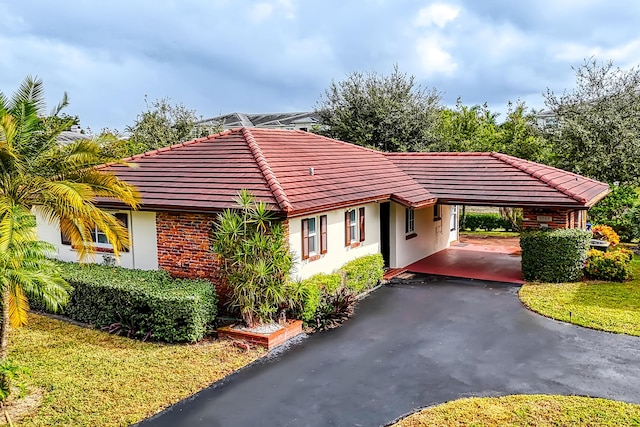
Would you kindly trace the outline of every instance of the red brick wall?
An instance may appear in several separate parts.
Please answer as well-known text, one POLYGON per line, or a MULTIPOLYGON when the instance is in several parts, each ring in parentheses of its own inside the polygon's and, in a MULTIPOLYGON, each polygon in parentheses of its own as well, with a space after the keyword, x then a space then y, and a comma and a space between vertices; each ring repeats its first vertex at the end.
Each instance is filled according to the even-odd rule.
POLYGON ((543 224, 547 224, 547 228, 553 229, 564 228, 584 228, 584 214, 581 219, 578 210, 543 208, 523 208, 523 228, 543 228, 543 224))
POLYGON ((211 250, 211 231, 216 215, 188 213, 157 212, 156 219, 158 258, 158 266, 177 277, 188 278, 201 278, 211 280, 215 285, 220 295, 225 293, 222 283, 217 261, 215 255, 211 250))

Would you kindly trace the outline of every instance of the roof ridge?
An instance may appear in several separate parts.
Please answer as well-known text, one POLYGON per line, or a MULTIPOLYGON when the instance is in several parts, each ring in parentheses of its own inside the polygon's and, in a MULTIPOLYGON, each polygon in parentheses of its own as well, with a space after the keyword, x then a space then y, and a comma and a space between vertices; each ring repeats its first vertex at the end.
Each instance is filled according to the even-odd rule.
POLYGON ((491 156, 509 165, 514 167, 531 176, 545 183, 550 187, 559 191, 569 197, 583 204, 587 202, 586 198, 577 195, 561 185, 553 183, 551 180, 543 176, 536 171, 532 171, 530 167, 530 162, 541 167, 571 175, 577 178, 581 178, 593 182, 597 183, 597 181, 554 167, 533 162, 526 160, 517 158, 504 154, 492 151, 491 156))
POLYGON ((384 152, 383 154, 389 157, 405 155, 412 156, 424 155, 436 157, 443 156, 489 156, 493 153, 489 152, 384 152))
POLYGON ((280 209, 286 212, 292 211, 293 207, 285 193, 283 188, 268 163, 259 145, 252 134, 251 130, 243 126, 240 130, 248 144, 249 148, 267 183, 280 209))

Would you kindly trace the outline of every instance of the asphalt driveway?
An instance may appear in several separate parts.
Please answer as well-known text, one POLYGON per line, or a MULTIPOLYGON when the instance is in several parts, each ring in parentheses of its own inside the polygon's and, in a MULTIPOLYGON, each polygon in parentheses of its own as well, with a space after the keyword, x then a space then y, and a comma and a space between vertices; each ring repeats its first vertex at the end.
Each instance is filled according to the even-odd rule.
POLYGON ((143 422, 144 426, 382 426, 417 408, 452 400, 460 397, 535 393, 588 395, 640 403, 640 338, 595 331, 551 320, 526 310, 517 299, 517 286, 457 279, 424 279, 380 288, 359 304, 355 316, 341 328, 313 335, 272 356, 245 369, 154 417, 143 422))

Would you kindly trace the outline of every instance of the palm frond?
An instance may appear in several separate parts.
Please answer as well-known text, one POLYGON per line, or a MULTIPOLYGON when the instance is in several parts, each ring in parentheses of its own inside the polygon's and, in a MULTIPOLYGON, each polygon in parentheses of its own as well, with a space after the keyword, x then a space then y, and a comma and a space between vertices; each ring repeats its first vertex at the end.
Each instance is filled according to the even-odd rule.
POLYGON ((52 117, 58 116, 59 113, 65 108, 69 105, 69 101, 67 92, 66 91, 63 93, 63 97, 61 100, 51 111, 50 116, 54 116, 52 117))
POLYGON ((46 103, 44 95, 44 84, 41 78, 33 77, 29 75, 23 81, 9 102, 9 110, 12 110, 19 105, 24 103, 31 104, 36 108, 36 115, 41 116, 45 114, 46 103))
POLYGON ((14 287, 9 294, 9 299, 8 304, 10 324, 14 327, 18 327, 26 325, 28 320, 27 314, 29 309, 28 299, 20 287, 14 287))

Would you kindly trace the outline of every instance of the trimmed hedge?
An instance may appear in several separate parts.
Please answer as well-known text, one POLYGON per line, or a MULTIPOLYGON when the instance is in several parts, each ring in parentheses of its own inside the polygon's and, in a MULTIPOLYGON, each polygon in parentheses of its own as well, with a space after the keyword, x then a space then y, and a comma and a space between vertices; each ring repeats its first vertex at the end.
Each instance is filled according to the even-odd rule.
POLYGON ((377 285, 383 277, 384 273, 384 261, 381 254, 374 254, 361 257, 351 261, 342 266, 340 270, 344 275, 344 284, 346 288, 357 294, 365 291, 377 285))
POLYGON ((327 274, 317 274, 302 281, 301 285, 304 290, 301 312, 292 314, 301 318, 307 326, 322 329, 327 325, 326 316, 332 316, 337 318, 332 320, 332 327, 350 314, 342 315, 342 312, 348 313, 351 305, 355 300, 356 295, 374 287, 382 280, 384 272, 384 262, 381 254, 375 254, 361 257, 347 263, 337 273, 327 274))
POLYGON ((69 304, 65 308, 65 314, 72 319, 126 334, 131 337, 143 338, 149 336, 154 339, 169 342, 194 342, 200 340, 214 324, 217 311, 217 297, 214 286, 209 281, 172 278, 166 271, 144 271, 90 264, 60 263, 63 278, 75 289, 71 292, 69 304))
POLYGON ((467 213, 463 216, 461 215, 459 219, 459 228, 462 230, 468 230, 472 231, 479 230, 483 230, 490 231, 499 229, 503 229, 507 231, 515 231, 513 225, 507 218, 503 218, 500 214, 494 213, 467 213))
POLYGON ((587 251, 592 237, 590 232, 578 229, 538 230, 529 229, 522 232, 520 238, 520 244, 522 251, 522 268, 523 278, 528 281, 536 281, 556 283, 577 281, 581 278, 587 251))
POLYGON ((622 282, 628 280, 632 277, 631 262, 633 258, 633 251, 622 249, 611 250, 607 252, 592 249, 587 252, 587 261, 585 267, 585 272, 586 276, 593 279, 617 281, 622 282))

